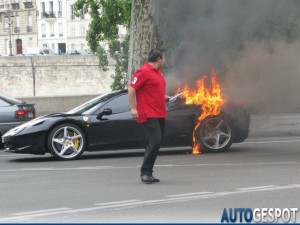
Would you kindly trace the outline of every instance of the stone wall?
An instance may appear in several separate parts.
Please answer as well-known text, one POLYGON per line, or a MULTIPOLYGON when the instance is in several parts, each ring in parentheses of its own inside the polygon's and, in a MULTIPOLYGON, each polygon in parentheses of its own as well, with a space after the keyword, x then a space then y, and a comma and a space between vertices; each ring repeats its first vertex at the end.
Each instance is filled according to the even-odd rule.
POLYGON ((35 104, 36 114, 37 117, 43 115, 52 113, 65 112, 66 112, 98 96, 99 95, 83 95, 81 96, 67 96, 45 97, 30 97, 18 98, 21 100, 25 101, 26 103, 35 104))
POLYGON ((1 73, 0 92, 14 97, 49 96, 91 95, 95 95, 110 91, 110 86, 112 82, 111 75, 113 71, 113 66, 109 65, 109 70, 105 72, 98 67, 98 60, 97 56, 76 56, 63 55, 61 56, 36 56, 32 57, 28 56, 14 57, 0 57, 0 67, 1 73))

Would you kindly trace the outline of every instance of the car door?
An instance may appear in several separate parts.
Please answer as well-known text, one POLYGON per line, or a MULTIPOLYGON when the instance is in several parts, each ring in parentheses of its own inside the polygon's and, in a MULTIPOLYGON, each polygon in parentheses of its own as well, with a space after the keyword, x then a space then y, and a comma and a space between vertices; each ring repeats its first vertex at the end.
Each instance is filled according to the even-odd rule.
POLYGON ((191 105, 186 105, 183 98, 179 97, 172 101, 167 103, 167 109, 168 115, 166 121, 166 126, 165 135, 162 144, 164 146, 177 146, 190 145, 192 142, 192 133, 197 119, 200 114, 200 110, 199 106, 191 105))
POLYGON ((135 119, 131 117, 130 107, 127 94, 123 94, 114 98, 102 106, 95 114, 91 116, 90 139, 90 146, 93 148, 105 148, 109 149, 122 148, 130 148, 143 147, 145 136, 144 131, 142 125, 137 123, 135 119), (104 115, 100 118, 97 119, 98 114, 105 109, 112 109, 112 115, 104 115))

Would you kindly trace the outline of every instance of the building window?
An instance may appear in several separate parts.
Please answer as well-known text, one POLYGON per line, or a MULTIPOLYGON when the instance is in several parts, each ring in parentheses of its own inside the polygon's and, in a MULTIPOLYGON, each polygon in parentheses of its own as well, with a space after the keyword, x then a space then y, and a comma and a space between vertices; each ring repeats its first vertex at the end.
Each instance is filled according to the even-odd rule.
POLYGON ((71 37, 75 37, 75 27, 71 27, 71 37))
POLYGON ((24 8, 33 8, 33 5, 32 0, 25 0, 24 3, 24 8))
POLYGON ((14 32, 16 33, 20 33, 20 18, 17 14, 17 16, 15 16, 15 23, 14 32))
POLYGON ((43 24, 41 25, 42 37, 46 37, 46 24, 43 24))
POLYGON ((83 20, 85 19, 84 9, 83 11, 82 9, 80 19, 83 20))
POLYGON ((53 5, 53 1, 51 1, 50 0, 49 5, 50 12, 53 12, 54 10, 53 5))
POLYGON ((62 18, 62 1, 60 1, 62 0, 58 1, 58 18, 62 18))
MULTIPOLYGON (((4 24, 4 28, 6 29, 10 28, 9 27, 10 20, 12 22, 11 20, 13 19, 5 16, 4 19, 5 23, 4 24)), ((11 24, 12 24, 12 23, 11 22, 11 24)))
POLYGON ((55 44, 53 42, 51 45, 51 49, 54 53, 55 51, 55 44))
POLYGON ((54 23, 50 23, 50 37, 54 37, 55 36, 54 33, 54 23))
POLYGON ((12 1, 11 2, 11 6, 13 10, 20 9, 20 7, 19 0, 14 0, 12 1))
POLYGON ((28 21, 28 26, 32 26, 32 15, 29 14, 27 20, 28 20, 27 23, 28 21))
POLYGON ((33 38, 29 38, 28 41, 28 47, 32 47, 33 45, 33 38))
POLYGON ((40 5, 41 3, 41 11, 44 12, 45 12, 45 2, 41 2, 40 5))
POLYGON ((59 30, 58 28, 59 32, 59 37, 63 37, 63 24, 61 23, 58 24, 59 30))
POLYGON ((81 26, 81 36, 85 36, 86 34, 86 30, 85 26, 81 26))
POLYGON ((74 20, 75 20, 74 8, 73 10, 74 6, 72 5, 70 6, 70 10, 71 14, 70 12, 71 18, 69 19, 74 20))
POLYGON ((29 13, 27 19, 27 25, 28 23, 27 28, 27 32, 32 32, 32 17, 29 13))
POLYGON ((10 53, 9 39, 5 39, 5 51, 8 56, 10 53))

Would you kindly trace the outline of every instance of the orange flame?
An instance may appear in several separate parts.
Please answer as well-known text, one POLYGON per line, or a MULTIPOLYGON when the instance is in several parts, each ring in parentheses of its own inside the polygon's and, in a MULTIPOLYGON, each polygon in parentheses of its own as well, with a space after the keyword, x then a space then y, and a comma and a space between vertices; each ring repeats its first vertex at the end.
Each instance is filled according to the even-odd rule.
POLYGON ((221 90, 219 82, 217 80, 217 76, 215 71, 211 71, 211 87, 205 87, 205 81, 207 78, 206 74, 202 79, 197 81, 197 86, 196 90, 191 90, 186 84, 183 89, 182 94, 186 101, 186 104, 193 104, 200 105, 202 109, 202 112, 199 117, 196 125, 193 131, 193 154, 200 154, 200 145, 196 139, 196 130, 200 127, 201 123, 206 117, 220 114, 221 109, 222 105, 226 103, 226 99, 224 99, 221 90))

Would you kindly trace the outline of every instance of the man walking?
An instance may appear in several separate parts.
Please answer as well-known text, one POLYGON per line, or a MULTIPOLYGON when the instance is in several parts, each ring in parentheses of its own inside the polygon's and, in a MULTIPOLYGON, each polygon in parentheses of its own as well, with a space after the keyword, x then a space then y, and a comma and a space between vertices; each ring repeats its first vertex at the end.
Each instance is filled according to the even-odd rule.
POLYGON ((146 147, 144 155, 144 158, 141 169, 141 181, 144 183, 150 183, 159 182, 159 180, 152 175, 155 161, 159 152, 161 142, 165 129, 165 119, 167 115, 165 101, 169 98, 166 94, 166 82, 164 77, 160 70, 165 61, 163 54, 160 49, 152 49, 149 53, 148 58, 148 62, 144 63, 144 65, 138 69, 132 77, 131 82, 128 88, 128 94, 132 117, 137 118, 137 122, 142 124, 145 128, 146 134, 146 147))

